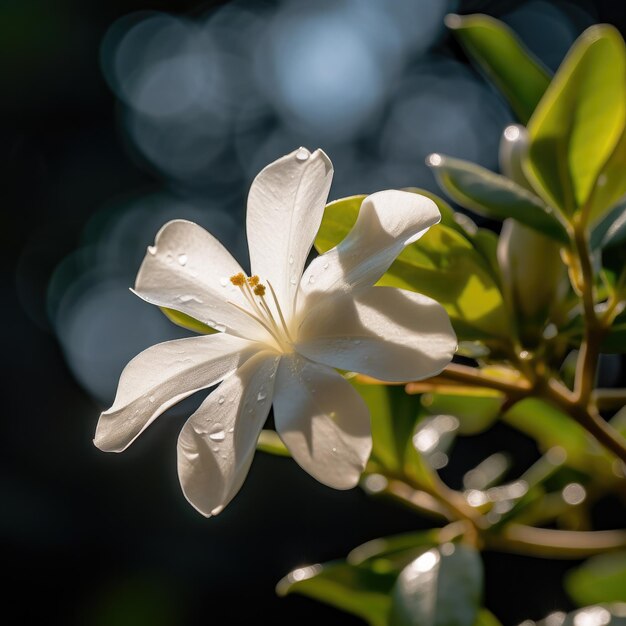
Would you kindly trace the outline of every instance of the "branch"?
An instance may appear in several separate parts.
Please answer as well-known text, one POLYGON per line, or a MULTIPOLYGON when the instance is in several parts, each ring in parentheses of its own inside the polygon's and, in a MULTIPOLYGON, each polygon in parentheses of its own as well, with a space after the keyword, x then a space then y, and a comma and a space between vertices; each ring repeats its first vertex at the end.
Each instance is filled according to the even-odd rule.
POLYGON ((620 409, 626 405, 626 388, 620 388, 618 389, 597 389, 592 392, 591 399, 592 404, 595 404, 599 411, 620 409))
POLYGON ((500 535, 486 535, 485 539, 487 547, 509 552, 546 558, 567 558, 578 559, 626 547, 626 531, 619 530, 597 531, 568 531, 538 528, 517 524, 510 524, 504 528, 500 535))

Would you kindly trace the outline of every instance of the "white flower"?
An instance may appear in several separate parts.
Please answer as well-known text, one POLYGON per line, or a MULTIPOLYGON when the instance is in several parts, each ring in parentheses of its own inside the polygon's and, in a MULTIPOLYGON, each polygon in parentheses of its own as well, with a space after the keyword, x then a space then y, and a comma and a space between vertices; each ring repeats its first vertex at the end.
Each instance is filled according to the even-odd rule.
POLYGON ((399 382, 429 377, 441 371, 451 360, 457 341, 443 307, 425 296, 400 289, 373 286, 407 244, 413 242, 441 218, 434 202, 420 195, 399 191, 382 191, 365 198, 356 224, 341 244, 317 258, 302 272, 321 221, 332 178, 332 164, 324 152, 299 149, 264 168, 253 183, 248 197, 247 228, 252 274, 248 279, 236 261, 214 237, 197 225, 181 219, 167 223, 159 232, 138 273, 135 292, 148 302, 180 311, 215 328, 219 333, 160 343, 139 354, 124 369, 113 406, 100 416, 94 442, 102 451, 124 451, 162 412, 192 393, 220 383, 185 424, 178 439, 178 472, 184 495, 197 510, 207 516, 218 514, 240 489, 251 464, 260 431, 273 403, 276 430, 298 464, 319 481, 340 490, 355 486, 371 451, 369 412, 359 394, 333 367, 363 373, 386 381, 399 382))

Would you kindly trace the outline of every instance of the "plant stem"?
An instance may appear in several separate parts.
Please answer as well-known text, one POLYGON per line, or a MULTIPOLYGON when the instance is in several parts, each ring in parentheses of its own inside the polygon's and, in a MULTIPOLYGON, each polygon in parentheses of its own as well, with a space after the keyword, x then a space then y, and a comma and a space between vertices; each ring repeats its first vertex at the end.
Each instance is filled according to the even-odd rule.
POLYGON ((626 547, 626 531, 618 530, 596 531, 566 531, 531 527, 520 524, 510 524, 504 528, 500 534, 486 535, 484 539, 488 548, 493 548, 504 551, 547 558, 571 558, 578 559, 626 547))
POLYGON ((620 388, 618 389, 597 389, 592 392, 591 401, 599 410, 610 410, 619 409, 626 405, 626 388, 620 388))
POLYGON ((601 443, 606 448, 612 452, 622 461, 626 463, 626 441, 619 432, 603 419, 592 405, 584 406, 580 401, 579 397, 570 391, 556 380, 551 379, 545 389, 546 399, 550 400, 557 406, 565 411, 601 443))

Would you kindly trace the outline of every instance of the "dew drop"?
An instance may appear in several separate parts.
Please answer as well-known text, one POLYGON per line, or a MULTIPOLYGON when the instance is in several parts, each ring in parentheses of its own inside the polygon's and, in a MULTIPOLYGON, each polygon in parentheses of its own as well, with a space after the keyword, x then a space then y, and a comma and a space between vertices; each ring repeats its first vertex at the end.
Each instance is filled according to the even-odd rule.
POLYGON ((337 452, 337 448, 335 447, 333 447, 332 450, 333 453, 336 453, 337 452))
POLYGON ((329 265, 328 261, 327 263, 326 261, 323 266, 323 269, 326 270, 328 269, 329 265))
POLYGON ((187 255, 183 253, 178 255, 178 261, 181 266, 185 266, 186 265, 188 260, 188 256, 187 255))
POLYGON ((218 403, 218 404, 222 405, 223 404, 225 400, 224 396, 219 396, 218 403))
POLYGON ((257 401, 262 402, 260 401, 264 401, 267 397, 267 395, 264 390, 260 390, 257 396, 257 401))
POLYGON ((299 161, 304 161, 308 160, 310 156, 310 153, 306 148, 302 147, 296 152, 296 159, 299 161))
POLYGON ((294 262, 294 258, 291 254, 288 259, 289 264, 292 265, 294 262))
POLYGON ((150 403, 154 403, 155 399, 156 398, 152 395, 150 395, 149 398, 148 397, 150 403))
POLYGON ((156 255, 157 251, 157 250, 156 246, 148 246, 147 250, 149 254, 153 256, 156 255))
POLYGON ((228 431, 229 433, 233 433, 234 432, 234 428, 232 426, 228 431))
POLYGON ((221 424, 217 423, 213 428, 209 434, 209 438, 213 441, 218 442, 225 440, 225 432, 221 424))
POLYGON ((227 277, 223 277, 221 278, 220 279, 220 283, 222 287, 226 287, 228 285, 228 281, 229 282, 227 277))
POLYGON ((182 303, 187 303, 193 301, 197 303, 202 304, 202 300, 199 298, 193 295, 179 295, 178 298, 182 303))
POLYGON ((290 283, 291 285, 295 285, 297 281, 296 282, 296 278, 292 276, 290 279, 290 283))
POLYGON ((312 274, 309 278, 309 283, 312 284, 315 282, 315 278, 312 274))

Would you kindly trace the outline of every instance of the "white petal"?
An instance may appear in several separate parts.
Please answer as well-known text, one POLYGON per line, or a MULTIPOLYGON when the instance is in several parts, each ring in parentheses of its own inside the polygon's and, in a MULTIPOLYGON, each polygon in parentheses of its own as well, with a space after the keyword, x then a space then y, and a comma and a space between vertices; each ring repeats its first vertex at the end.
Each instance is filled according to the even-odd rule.
POLYGON ((230 282, 229 277, 242 271, 241 267, 219 241, 197 224, 183 220, 176 220, 166 223, 157 234, 154 246, 149 247, 136 280, 135 291, 142 298, 150 303, 178 310, 199 320, 218 330, 253 339, 263 340, 266 332, 248 316, 232 305, 229 301, 245 308, 249 308, 240 290, 230 282))
POLYGON ((247 232, 252 272, 260 276, 262 281, 268 280, 274 288, 284 312, 290 317, 294 298, 306 260, 320 225, 333 174, 332 164, 322 149, 311 153, 303 147, 266 166, 256 177, 250 189, 247 212, 247 232))
POLYGON ((178 474, 185 497, 199 512, 208 517, 219 513, 238 492, 247 474, 253 458, 257 439, 271 407, 274 384, 274 377, 279 360, 275 353, 267 351, 255 355, 213 391, 186 423, 180 434, 178 442, 178 474))
POLYGON ((320 482, 336 489, 348 489, 356 485, 368 459, 372 447, 369 414, 366 404, 353 387, 340 375, 326 366, 314 363, 294 353, 282 359, 278 370, 274 401, 274 414, 276 430, 298 464, 320 482))
MULTIPOLYGON (((339 245, 313 260, 302 277, 301 290, 314 301, 319 292, 357 292, 373 285, 385 272, 404 248, 421 237, 428 228, 440 220, 439 210, 432 200, 415 193, 393 190, 376 192, 364 199, 356 222, 352 229, 339 245)), ((311 308, 311 299, 300 298, 299 304, 306 308, 311 308)))
POLYGON ((350 294, 326 298, 316 309, 315 315, 308 316, 299 333, 300 340, 296 349, 308 358, 336 368, 360 372, 385 381, 400 382, 423 379, 439 373, 451 360, 457 344, 455 335, 446 312, 437 302, 421 294, 389 287, 372 287, 354 299, 350 294))
POLYGON ((100 415, 94 441, 97 447, 105 451, 120 452, 127 448, 160 414, 184 398, 201 389, 214 385, 234 370, 258 349, 258 345, 242 339, 223 334, 214 334, 171 341, 155 345, 142 352, 127 364, 121 375, 115 400, 111 408, 100 415))

